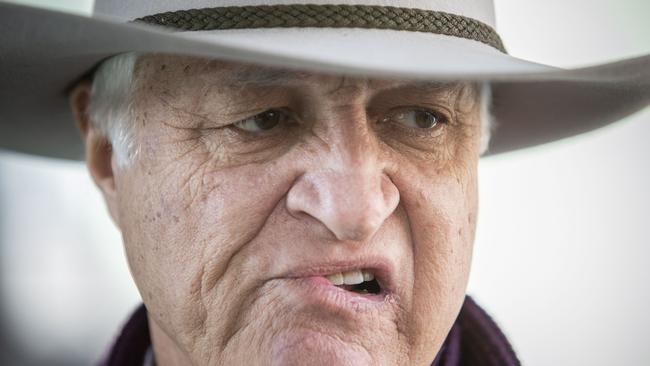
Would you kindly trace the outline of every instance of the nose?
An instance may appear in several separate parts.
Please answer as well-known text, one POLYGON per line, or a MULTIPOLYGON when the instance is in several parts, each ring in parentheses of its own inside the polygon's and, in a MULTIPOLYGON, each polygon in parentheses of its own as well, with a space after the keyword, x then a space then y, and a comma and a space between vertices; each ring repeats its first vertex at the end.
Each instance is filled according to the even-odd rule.
POLYGON ((299 177, 289 191, 287 197, 287 208, 292 216, 299 218, 301 214, 309 215, 324 225, 339 240, 361 241, 372 237, 395 209, 399 201, 399 191, 387 175, 372 169, 342 169, 336 170, 325 169, 305 173, 299 177))

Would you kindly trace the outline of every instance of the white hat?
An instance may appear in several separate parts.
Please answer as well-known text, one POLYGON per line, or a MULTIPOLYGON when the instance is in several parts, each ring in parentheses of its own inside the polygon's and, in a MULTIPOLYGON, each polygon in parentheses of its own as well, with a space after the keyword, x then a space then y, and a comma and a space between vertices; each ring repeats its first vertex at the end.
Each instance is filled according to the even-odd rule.
POLYGON ((492 139, 488 155, 564 138, 602 126, 643 108, 650 103, 650 55, 587 68, 566 70, 527 61, 508 55, 495 29, 494 8, 491 0, 312 0, 308 2, 293 0, 96 0, 94 16, 87 17, 0 2, 0 147, 48 156, 76 159, 83 158, 82 146, 70 112, 66 91, 107 57, 128 51, 184 54, 323 72, 387 78, 490 81, 493 89, 493 113, 499 127, 492 139))

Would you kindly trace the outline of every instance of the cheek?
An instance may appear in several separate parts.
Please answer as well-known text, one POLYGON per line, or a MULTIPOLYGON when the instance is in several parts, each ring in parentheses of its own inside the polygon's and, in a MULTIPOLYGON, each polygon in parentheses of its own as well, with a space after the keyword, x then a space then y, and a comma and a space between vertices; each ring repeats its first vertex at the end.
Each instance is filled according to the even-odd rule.
MULTIPOLYGON (((209 315, 207 309, 214 306, 215 297, 212 290, 218 285, 228 287, 223 281, 224 274, 235 258, 249 258, 252 262, 256 258, 246 251, 246 245, 258 232, 273 209, 286 191, 283 182, 291 183, 286 173, 281 174, 273 163, 224 168, 215 166, 209 161, 181 160, 163 169, 148 169, 142 166, 134 167, 132 175, 120 183, 121 211, 125 218, 122 230, 128 259, 134 279, 151 315, 168 334, 173 334, 176 341, 188 350, 195 346, 196 335, 202 332, 209 315)), ((229 276, 224 280, 233 282, 237 279, 229 276)))
POLYGON ((434 357, 430 350, 438 349, 430 345, 441 345, 455 319, 463 301, 470 268, 477 206, 476 171, 472 162, 465 167, 451 166, 436 169, 431 166, 415 166, 404 163, 399 175, 402 179, 395 179, 396 184, 400 184, 401 202, 407 212, 412 234, 414 279, 412 304, 409 304, 411 317, 408 322, 413 345, 412 355, 414 359, 434 357))
POLYGON ((418 191, 419 200, 418 209, 412 210, 411 223, 413 229, 416 272, 421 276, 419 283, 436 292, 447 292, 458 293, 464 290, 464 283, 468 272, 471 257, 474 228, 474 218, 476 214, 476 204, 474 190, 470 191, 450 180, 449 182, 437 182, 431 187, 418 191))

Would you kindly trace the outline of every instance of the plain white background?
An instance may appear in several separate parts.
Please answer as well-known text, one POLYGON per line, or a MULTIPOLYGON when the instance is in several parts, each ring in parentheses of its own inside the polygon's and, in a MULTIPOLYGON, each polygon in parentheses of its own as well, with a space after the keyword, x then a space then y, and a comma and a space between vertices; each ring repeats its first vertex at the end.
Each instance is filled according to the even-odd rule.
MULTIPOLYGON (((474 263, 469 291, 497 320, 511 340, 525 365, 644 365, 649 363, 650 309, 650 252, 645 230, 650 223, 648 212, 650 205, 650 107, 643 112, 595 132, 540 147, 482 160, 480 166, 480 211, 474 263)), ((140 300, 122 254, 120 237, 107 216, 102 200, 80 163, 64 162, 0 152, 0 295, 4 332, 9 334, 15 349, 21 348, 38 359, 67 359, 71 363, 87 364, 99 356, 124 319, 140 300)), ((650 53, 650 3, 646 0, 550 0, 544 1, 496 0, 498 28, 511 55, 558 66, 570 67, 650 53)), ((91 1, 38 1, 41 5, 62 7, 77 12, 90 13, 91 1)))

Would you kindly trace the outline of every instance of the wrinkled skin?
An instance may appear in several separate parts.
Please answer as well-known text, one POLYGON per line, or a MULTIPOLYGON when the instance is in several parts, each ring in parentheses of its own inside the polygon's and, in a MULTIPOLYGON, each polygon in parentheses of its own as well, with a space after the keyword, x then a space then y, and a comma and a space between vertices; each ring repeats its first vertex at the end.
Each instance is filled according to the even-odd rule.
POLYGON ((462 305, 470 266, 477 208, 477 170, 480 130, 478 96, 474 87, 434 87, 420 83, 375 80, 305 73, 277 73, 254 83, 246 79, 264 68, 184 57, 148 55, 138 61, 134 127, 138 151, 130 165, 121 168, 115 161, 108 144, 84 114, 88 99, 88 82, 79 84, 72 94, 72 104, 87 146, 87 162, 92 175, 103 193, 112 216, 121 231, 131 271, 148 311, 158 365, 428 365, 435 357, 462 305), (330 263, 368 260, 387 265, 395 284, 384 301, 366 306, 332 306, 311 295, 295 277, 312 267, 326 268, 330 263), (232 124, 276 107, 287 113, 280 124, 265 131, 246 131, 232 124), (414 127, 395 116, 414 109, 429 109, 447 116, 432 128, 414 127))

